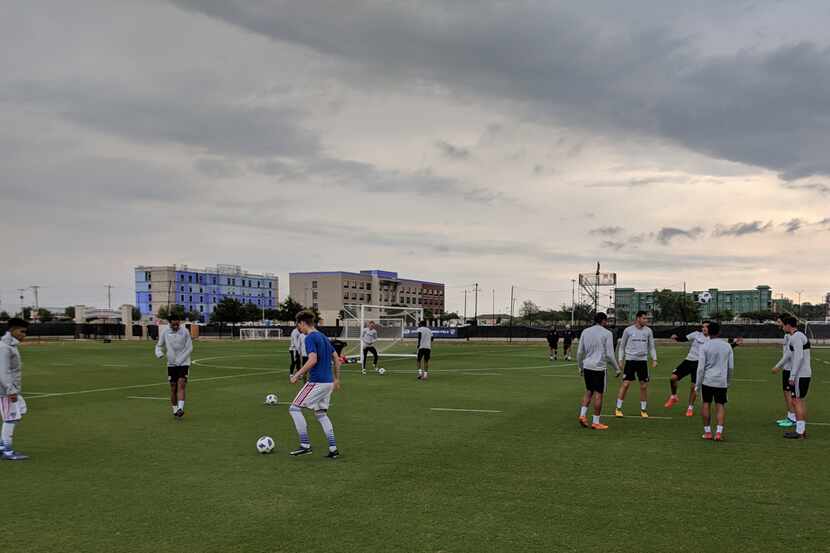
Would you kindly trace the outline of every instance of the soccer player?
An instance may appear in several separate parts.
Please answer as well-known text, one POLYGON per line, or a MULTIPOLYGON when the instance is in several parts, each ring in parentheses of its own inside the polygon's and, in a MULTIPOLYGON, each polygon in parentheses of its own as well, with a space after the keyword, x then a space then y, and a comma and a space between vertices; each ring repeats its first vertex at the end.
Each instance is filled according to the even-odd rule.
POLYGON ((17 346, 26 339, 29 324, 24 320, 17 318, 13 318, 8 321, 8 330, 0 340, 0 415, 2 415, 2 427, 0 445, 3 459, 12 461, 27 460, 28 456, 13 449, 13 437, 16 425, 27 412, 27 405, 21 393, 22 382, 21 378, 22 366, 21 356, 17 346))
POLYGON ((289 371, 289 376, 293 374, 302 366, 301 351, 302 346, 301 343, 301 338, 302 334, 299 329, 299 325, 296 324, 290 335, 290 342, 289 351, 291 358, 291 363, 289 371))
POLYGON ((714 441, 722 441, 725 421, 725 407, 728 400, 727 393, 728 388, 731 383, 734 371, 734 359, 732 346, 727 342, 719 338, 720 332, 720 324, 716 322, 710 322, 708 326, 709 339, 700 347, 696 381, 696 391, 702 392, 702 416, 704 424, 704 430, 703 439, 712 440, 713 436, 711 426, 711 405, 713 401, 716 405, 716 419, 717 423, 714 441))
POLYGON ((611 363, 615 368, 616 376, 620 376, 620 369, 614 353, 612 333, 607 329, 608 319, 606 313, 597 313, 594 318, 595 325, 581 332, 576 358, 580 374, 584 377, 586 392, 581 403, 579 421, 583 427, 589 427, 595 430, 607 430, 608 426, 600 422, 603 399, 606 383, 607 363, 611 363), (592 423, 588 425, 587 416, 588 408, 592 401, 594 409, 592 423))
POLYGON ((361 342, 363 362, 361 374, 366 375, 366 368, 367 354, 370 353, 373 355, 373 368, 377 373, 378 367, 378 353, 374 345, 378 338, 378 333, 374 321, 369 321, 368 326, 362 330, 361 337, 361 342))
POLYGON ((549 359, 553 361, 557 360, 558 348, 559 334, 555 327, 552 327, 548 332, 546 336, 547 341, 549 345, 550 353, 549 359))
POLYGON ((670 409, 679 402, 678 393, 678 382, 688 375, 691 375, 691 384, 687 409, 686 416, 691 418, 694 414, 694 406, 697 395, 696 388, 696 380, 700 350, 705 343, 709 340, 709 321, 704 321, 701 326, 700 330, 692 332, 684 336, 672 335, 671 338, 677 342, 690 342, 690 348, 686 357, 671 374, 670 383, 671 394, 663 407, 670 409))
POLYGON ((191 358, 191 354, 193 350, 192 340, 189 332, 185 326, 181 325, 181 321, 175 318, 170 318, 168 327, 161 332, 155 350, 155 354, 159 359, 165 356, 165 348, 168 362, 168 381, 170 385, 173 416, 179 420, 184 416, 185 392, 191 358))
MULTIPOLYGON (((789 386, 790 374, 790 361, 788 357, 790 335, 784 331, 783 350, 782 359, 773 367, 772 372, 775 374, 782 372, 782 385, 785 404, 787 411, 787 415, 783 418, 776 421, 776 424, 781 428, 790 428, 796 425, 796 415, 792 397, 789 386)), ((778 315, 777 322, 783 333, 784 319, 785 315, 778 315)))
POLYGON ((792 397, 793 405, 796 416, 796 430, 785 432, 784 437, 790 439, 803 439, 807 437, 806 428, 807 410, 806 399, 809 389, 812 374, 811 365, 811 345, 809 339, 797 328, 798 322, 796 318, 791 316, 786 316, 783 321, 783 329, 789 335, 788 350, 784 357, 790 363, 789 390, 792 397))
POLYGON ((566 325, 566 327, 562 334, 563 344, 563 358, 566 360, 571 360, 570 351, 574 335, 570 325, 566 325))
POLYGON ((299 436, 300 447, 290 453, 293 457, 312 453, 306 420, 301 409, 308 409, 313 411, 326 436, 329 450, 327 457, 335 460, 339 455, 332 424, 327 413, 332 392, 340 389, 340 358, 327 337, 316 329, 314 314, 308 310, 298 314, 296 319, 300 330, 305 336, 305 346, 308 358, 297 372, 290 376, 290 382, 295 385, 307 372, 311 376, 292 402, 289 411, 299 436))
POLYGON ((433 337, 432 331, 426 325, 426 323, 423 319, 419 324, 417 331, 418 348, 417 353, 417 363, 418 375, 417 379, 422 380, 426 380, 428 376, 429 365, 431 357, 431 353, 433 337), (422 368, 423 361, 423 370, 422 368))
POLYGON ((619 362, 624 364, 624 374, 623 381, 620 387, 616 403, 615 417, 624 417, 622 409, 623 403, 631 383, 636 378, 640 384, 640 417, 648 418, 647 406, 648 386, 650 379, 648 364, 648 358, 650 354, 652 361, 652 368, 657 368, 657 358, 653 332, 646 324, 647 320, 647 313, 643 311, 636 312, 635 323, 624 330, 619 346, 619 362))

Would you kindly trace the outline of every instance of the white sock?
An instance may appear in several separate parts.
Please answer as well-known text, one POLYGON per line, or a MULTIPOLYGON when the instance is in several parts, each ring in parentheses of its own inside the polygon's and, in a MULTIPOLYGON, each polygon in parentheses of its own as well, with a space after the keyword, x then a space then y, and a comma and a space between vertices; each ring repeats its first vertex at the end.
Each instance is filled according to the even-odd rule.
POLYGON ((2 425, 2 432, 0 432, 0 437, 2 441, 3 448, 8 451, 12 451, 14 449, 12 448, 14 429, 16 423, 4 422, 2 425))
POLYGON ((178 409, 180 410, 184 410, 185 401, 183 400, 179 400, 177 406, 178 409))
POLYGON ((289 412, 293 420, 298 433, 301 447, 306 448, 310 448, 310 441, 308 436, 307 423, 301 409, 293 404, 289 409, 289 412))
POLYGON ((722 433, 723 431, 723 426, 721 425, 717 425, 716 428, 716 433, 722 433))
POLYGON ((586 417, 588 408, 587 406, 581 406, 580 411, 580 417, 586 417))
POLYGON ((671 399, 677 400, 678 398, 677 394, 671 394, 671 399))
POLYGON ((640 404, 642 412, 647 410, 647 402, 645 401, 641 401, 640 404))
POLYGON ((704 433, 711 433, 711 426, 704 426, 704 433))
POLYGON ((799 434, 804 434, 806 430, 806 421, 802 420, 800 420, 796 422, 796 432, 799 434))
POLYGON ((593 416, 592 420, 593 424, 599 424, 600 422, 600 416, 598 415, 593 415, 593 416))
POLYGON ((172 412, 175 414, 176 413, 178 408, 177 409, 177 405, 172 405, 172 412))
POLYGON ((787 413, 787 418, 792 421, 795 422, 797 421, 796 416, 797 415, 793 412, 791 411, 787 413))
POLYGON ((616 402, 616 408, 618 409, 622 409, 623 404, 623 400, 619 399, 617 399, 616 402))
POLYGON ((694 410, 694 406, 693 404, 689 404, 687 408, 688 411, 692 411, 694 410))
POLYGON ((418 375, 421 376, 423 375, 424 371, 422 369, 418 369, 418 375))
POLYGON ((326 436, 329 448, 329 451, 336 451, 337 449, 336 442, 333 430, 333 426, 325 411, 317 411, 315 415, 323 430, 326 436))

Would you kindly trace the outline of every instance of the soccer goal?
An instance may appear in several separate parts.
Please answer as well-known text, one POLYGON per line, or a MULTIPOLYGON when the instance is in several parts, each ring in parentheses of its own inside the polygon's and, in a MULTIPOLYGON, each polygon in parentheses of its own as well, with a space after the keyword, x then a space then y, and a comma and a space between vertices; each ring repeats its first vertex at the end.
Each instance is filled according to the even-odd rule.
POLYGON ((804 332, 812 344, 816 346, 825 347, 830 346, 830 321, 823 320, 825 321, 805 321, 804 332))
POLYGON ((395 346, 403 341, 407 329, 417 328, 423 317, 423 308, 418 308, 356 304, 344 306, 342 323, 343 327, 342 339, 348 343, 351 354, 347 353, 347 358, 356 359, 363 363, 363 349, 360 344, 362 330, 368 326, 369 322, 374 322, 378 335, 378 342, 375 347, 382 356, 386 357, 407 358, 416 356, 416 354, 396 353, 389 353, 395 346))
POLYGON ((283 338, 282 329, 278 328, 240 328, 240 340, 270 340, 283 338))

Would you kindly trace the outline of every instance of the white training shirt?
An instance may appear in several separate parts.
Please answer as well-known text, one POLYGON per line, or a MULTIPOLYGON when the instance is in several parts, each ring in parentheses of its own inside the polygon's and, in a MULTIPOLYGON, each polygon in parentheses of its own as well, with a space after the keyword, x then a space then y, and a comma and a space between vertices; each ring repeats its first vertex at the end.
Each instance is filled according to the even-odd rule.
POLYGON ((605 371, 607 367, 607 363, 611 363, 616 370, 619 371, 619 366, 614 354, 613 343, 613 334, 599 323, 581 332, 577 353, 577 366, 582 370, 605 371))
POLYGON ((418 349, 431 349, 433 336, 432 331, 428 327, 422 326, 417 329, 419 338, 418 339, 418 349))
POLYGON ((704 335, 702 331, 696 331, 687 335, 686 338, 690 343, 690 348, 688 353, 686 359, 690 361, 698 361, 699 359, 701 348, 709 341, 709 337, 704 335))
POLYGON ((361 341, 364 348, 373 346, 378 338, 378 333, 376 329, 372 329, 368 328, 364 328, 361 334, 361 341))
POLYGON ((790 335, 785 333, 783 344, 783 352, 782 357, 776 365, 777 368, 780 368, 786 371, 791 371, 791 358, 792 357, 788 356, 789 350, 790 335))
POLYGON ((651 329, 647 326, 638 329, 636 325, 631 325, 624 330, 619 346, 619 361, 627 360, 646 361, 650 353, 652 360, 657 360, 654 337, 651 329))
POLYGON ((788 343, 788 350, 784 358, 790 365, 790 380, 796 380, 799 378, 809 378, 812 376, 811 361, 811 345, 809 340, 803 332, 797 331, 790 336, 788 343))
POLYGON ((165 348, 168 360, 168 366, 189 366, 191 363, 191 354, 193 350, 192 342, 190 334, 185 325, 181 325, 177 331, 173 331, 168 325, 160 334, 158 342, 155 349, 157 358, 163 357, 165 348))
POLYGON ((720 339, 709 339, 701 349, 697 372, 696 386, 699 390, 701 384, 709 387, 726 388, 731 384, 734 368, 734 361, 733 348, 727 341, 720 339))

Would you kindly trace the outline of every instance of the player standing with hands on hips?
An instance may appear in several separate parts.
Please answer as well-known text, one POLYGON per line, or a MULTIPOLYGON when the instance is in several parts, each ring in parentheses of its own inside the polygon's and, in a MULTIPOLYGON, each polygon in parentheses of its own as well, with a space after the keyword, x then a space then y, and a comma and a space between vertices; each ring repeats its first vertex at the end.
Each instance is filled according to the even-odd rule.
POLYGON ((159 359, 165 356, 165 348, 168 364, 168 381, 170 385, 173 416, 180 420, 184 416, 185 391, 193 348, 191 336, 186 327, 182 325, 180 320, 171 317, 168 327, 161 332, 155 350, 155 354, 159 359))
POLYGON ((25 460, 29 457, 13 449, 13 436, 16 425, 27 412, 27 407, 24 399, 20 393, 22 385, 22 360, 17 346, 27 337, 28 323, 24 320, 17 318, 11 318, 8 323, 8 330, 0 341, 0 415, 2 415, 2 440, 0 444, 3 459, 13 461, 25 460))

